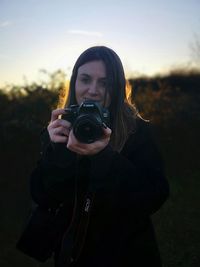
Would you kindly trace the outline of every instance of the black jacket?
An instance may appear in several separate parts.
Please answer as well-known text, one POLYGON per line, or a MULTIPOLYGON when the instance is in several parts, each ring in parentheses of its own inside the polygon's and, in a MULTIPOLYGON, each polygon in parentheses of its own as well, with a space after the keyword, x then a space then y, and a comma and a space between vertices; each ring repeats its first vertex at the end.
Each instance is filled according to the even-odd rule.
POLYGON ((91 209, 89 223, 83 247, 79 258, 74 266, 101 267, 134 266, 138 267, 149 266, 159 267, 161 263, 150 215, 156 212, 167 199, 169 192, 169 186, 164 174, 162 161, 158 150, 152 137, 149 123, 138 118, 136 132, 130 136, 123 149, 120 153, 113 151, 109 145, 102 151, 96 155, 89 157, 79 157, 74 153, 70 151, 62 144, 52 144, 49 139, 47 131, 42 140, 43 147, 42 156, 31 176, 30 186, 32 198, 36 203, 45 208, 53 207, 60 205, 61 209, 60 214, 60 235, 58 238, 58 245, 55 251, 55 262, 56 266, 62 266, 62 254, 59 256, 63 240, 63 236, 71 223, 74 212, 75 181, 77 178, 77 207, 78 213, 76 220, 77 225, 79 224, 83 202, 85 194, 88 190, 94 193, 94 199, 91 209))

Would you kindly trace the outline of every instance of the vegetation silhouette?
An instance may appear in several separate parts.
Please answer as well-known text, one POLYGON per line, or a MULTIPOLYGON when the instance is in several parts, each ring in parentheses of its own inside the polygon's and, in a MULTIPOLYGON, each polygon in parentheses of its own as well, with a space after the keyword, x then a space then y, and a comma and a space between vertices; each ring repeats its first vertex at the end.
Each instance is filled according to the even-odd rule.
MULTIPOLYGON (((166 171, 171 187, 171 197, 164 207, 157 213, 153 217, 157 232, 164 266, 168 267, 183 266, 198 266, 200 262, 199 254, 200 248, 200 234, 199 230, 200 218, 198 203, 200 166, 199 167, 200 127, 200 71, 196 70, 190 71, 176 70, 167 75, 150 78, 144 77, 130 78, 129 82, 132 88, 130 96, 143 117, 153 122, 155 131, 155 135, 166 165, 166 171)), ((42 265, 16 251, 15 244, 22 230, 25 219, 31 206, 31 201, 29 193, 29 174, 34 167, 40 154, 39 136, 42 129, 47 125, 50 118, 51 110, 59 106, 63 106, 63 102, 66 96, 64 88, 67 75, 61 70, 51 74, 42 69, 43 73, 49 77, 47 80, 21 86, 11 85, 7 88, 0 89, 0 148, 1 176, 0 181, 1 185, 0 204, 1 209, 0 230, 1 239, 0 248, 1 253, 0 260, 0 266, 9 267, 17 265, 24 266, 52 266, 51 260, 42 265)))

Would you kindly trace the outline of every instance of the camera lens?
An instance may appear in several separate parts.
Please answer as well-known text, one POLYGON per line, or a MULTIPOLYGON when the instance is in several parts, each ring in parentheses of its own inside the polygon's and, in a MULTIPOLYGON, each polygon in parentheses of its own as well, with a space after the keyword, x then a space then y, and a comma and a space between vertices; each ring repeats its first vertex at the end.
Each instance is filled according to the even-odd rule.
POLYGON ((77 139, 81 142, 84 143, 91 143, 99 139, 103 134, 102 126, 101 124, 95 117, 86 115, 85 116, 81 116, 80 118, 76 120, 73 126, 74 134, 77 139))

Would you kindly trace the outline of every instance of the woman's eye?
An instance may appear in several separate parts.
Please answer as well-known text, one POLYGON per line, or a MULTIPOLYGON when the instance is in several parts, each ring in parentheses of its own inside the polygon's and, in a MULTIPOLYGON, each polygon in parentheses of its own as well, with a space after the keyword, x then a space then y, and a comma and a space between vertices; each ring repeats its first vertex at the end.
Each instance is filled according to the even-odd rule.
POLYGON ((86 84, 90 82, 89 78, 82 78, 81 81, 82 82, 86 84))
POLYGON ((99 84, 100 86, 105 87, 106 87, 106 81, 100 81, 99 84))

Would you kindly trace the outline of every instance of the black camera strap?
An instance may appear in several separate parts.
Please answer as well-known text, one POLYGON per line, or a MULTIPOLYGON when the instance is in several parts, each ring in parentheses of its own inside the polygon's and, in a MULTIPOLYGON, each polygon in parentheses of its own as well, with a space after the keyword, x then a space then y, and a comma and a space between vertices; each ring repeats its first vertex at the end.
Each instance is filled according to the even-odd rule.
POLYGON ((64 235, 62 244, 62 248, 60 256, 60 262, 59 267, 64 266, 73 266, 73 265, 78 259, 80 255, 84 245, 88 227, 89 223, 91 209, 93 202, 95 193, 88 192, 85 198, 83 207, 81 211, 81 216, 79 221, 77 223, 77 218, 74 217, 74 220, 71 226, 64 235))
POLYGON ((59 257, 59 262, 58 266, 60 267, 73 266, 74 263, 77 262, 83 248, 85 241, 91 213, 92 206, 94 201, 95 194, 94 190, 93 192, 88 188, 86 193, 84 195, 83 199, 78 200, 78 175, 75 180, 75 194, 74 205, 71 223, 66 232, 64 233, 62 241, 60 254, 59 257))
POLYGON ((73 250, 71 258, 71 261, 76 262, 78 259, 80 255, 84 245, 88 228, 91 211, 92 206, 95 194, 96 193, 88 192, 87 191, 86 198, 85 196, 83 207, 81 211, 81 216, 80 221, 78 225, 75 240, 73 250))

